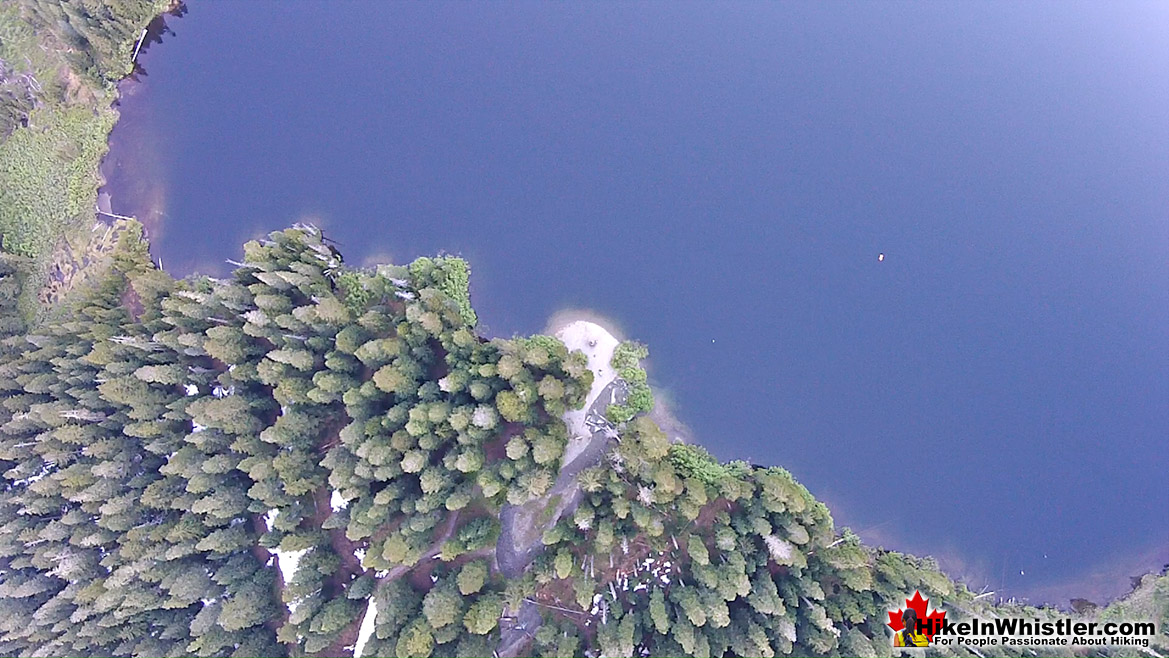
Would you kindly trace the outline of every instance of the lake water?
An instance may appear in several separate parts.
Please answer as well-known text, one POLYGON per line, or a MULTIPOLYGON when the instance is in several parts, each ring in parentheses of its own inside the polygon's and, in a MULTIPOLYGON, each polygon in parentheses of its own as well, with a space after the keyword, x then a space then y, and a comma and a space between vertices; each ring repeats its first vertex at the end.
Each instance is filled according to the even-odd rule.
POLYGON ((275 3, 192 2, 187 16, 168 21, 175 32, 140 57, 148 74, 127 88, 107 167, 115 210, 147 218, 155 253, 173 273, 224 273, 244 241, 299 220, 318 222, 356 264, 445 252, 464 255, 473 264, 473 300, 491 335, 540 332, 551 313, 569 307, 593 309, 652 347, 651 376, 698 438, 718 456, 785 466, 832 508, 836 519, 877 544, 934 555, 975 587, 1064 604, 1069 596, 1108 597, 1127 590, 1128 577, 1169 562, 1169 121, 1169 46, 1165 4, 851 4, 275 3))

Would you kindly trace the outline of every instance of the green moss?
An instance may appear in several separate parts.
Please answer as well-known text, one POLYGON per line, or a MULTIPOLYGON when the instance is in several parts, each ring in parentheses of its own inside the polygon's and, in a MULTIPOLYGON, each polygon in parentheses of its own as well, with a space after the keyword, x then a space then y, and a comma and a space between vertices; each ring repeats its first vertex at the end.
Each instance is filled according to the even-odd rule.
POLYGON ((551 520, 553 515, 562 503, 562 498, 560 494, 557 494, 550 497, 541 513, 539 521, 539 525, 545 525, 551 520))

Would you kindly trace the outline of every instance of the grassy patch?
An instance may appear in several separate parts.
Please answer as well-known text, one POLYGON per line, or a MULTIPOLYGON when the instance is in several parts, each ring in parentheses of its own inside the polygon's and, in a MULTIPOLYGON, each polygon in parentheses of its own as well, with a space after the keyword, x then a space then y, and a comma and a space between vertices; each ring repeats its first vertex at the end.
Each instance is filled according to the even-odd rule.
POLYGON ((556 512, 563 501, 561 494, 557 494, 550 497, 541 513, 538 523, 539 526, 547 525, 553 518, 556 512))
POLYGON ((97 188, 100 183, 98 168, 107 148, 107 136, 116 119, 116 113, 109 109, 95 110, 82 107, 57 106, 37 109, 32 113, 29 126, 18 128, 0 147, 0 244, 4 252, 26 258, 28 265, 24 272, 24 285, 17 304, 22 316, 29 322, 38 315, 37 295, 49 280, 47 269, 56 246, 67 244, 66 235, 88 231, 93 222, 97 188))
POLYGON ((33 25, 39 34, 50 40, 72 70, 97 85, 118 81, 130 73, 133 67, 131 57, 142 30, 153 18, 171 6, 171 0, 16 0, 22 19, 33 25))
POLYGON ((106 139, 116 120, 116 113, 108 109, 98 110, 76 107, 39 108, 32 113, 29 126, 17 129, 0 148, 0 233, 3 251, 36 259, 44 257, 71 225, 75 227, 82 218, 92 219, 99 182, 98 166, 107 149, 106 139))
POLYGON ((48 98, 58 98, 62 96, 58 73, 65 62, 59 50, 49 47, 39 39, 32 25, 22 19, 19 5, 15 3, 0 3, 0 58, 9 63, 13 68, 22 72, 31 72, 41 84, 44 96, 48 98))
POLYGON ((119 115, 110 107, 117 94, 112 83, 131 72, 130 53, 147 22, 170 4, 162 0, 20 0, 0 3, 0 56, 9 79, 0 94, 0 109, 5 119, 0 136, 0 249, 18 268, 11 276, 22 282, 14 305, 27 323, 44 314, 42 302, 55 302, 68 290, 72 276, 56 276, 51 265, 64 259, 76 264, 94 259, 71 257, 91 250, 96 192, 101 183, 99 165, 108 148, 107 139, 119 115), (31 100, 23 95, 33 89, 31 100))

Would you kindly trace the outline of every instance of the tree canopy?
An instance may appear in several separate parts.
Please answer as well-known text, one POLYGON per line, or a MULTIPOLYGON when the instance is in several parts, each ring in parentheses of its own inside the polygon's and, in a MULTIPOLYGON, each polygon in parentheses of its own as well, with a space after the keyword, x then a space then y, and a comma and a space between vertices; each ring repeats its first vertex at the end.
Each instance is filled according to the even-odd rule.
POLYGON ((300 225, 245 245, 245 262, 226 280, 174 279, 154 269, 138 241, 121 244, 116 269, 63 316, 0 342, 0 571, 0 653, 8 655, 352 655, 366 611, 376 609, 364 655, 483 655, 500 647, 507 611, 534 604, 542 621, 525 646, 533 654, 681 655, 888 654, 892 648, 882 619, 915 589, 963 615, 989 606, 938 572, 930 561, 865 547, 850 533, 837 533, 827 509, 782 469, 719 462, 697 446, 671 444, 648 417, 625 424, 598 463, 580 474, 580 503, 557 520, 521 579, 504 579, 495 561, 501 508, 543 498, 560 472, 568 433, 561 418, 565 398, 581 402, 586 382, 561 343, 550 337, 487 340, 476 336, 461 297, 449 295, 435 271, 466 271, 449 256, 405 267, 348 268, 314 227, 300 225))
MULTIPOLYGON (((717 460, 699 446, 672 444, 647 415, 654 399, 641 363, 649 351, 635 342, 620 344, 611 363, 627 389, 625 401, 606 410, 619 433, 575 480, 581 492, 569 500, 552 494, 570 437, 561 416, 584 403, 593 380, 585 358, 550 335, 488 340, 478 335, 467 261, 449 255, 353 269, 314 226, 298 225, 244 245, 245 260, 227 279, 174 279, 152 265, 137 222, 112 234, 109 267, 50 315, 30 309, 60 239, 92 224, 100 160, 115 119, 113 84, 131 71, 133 48, 168 0, 17 0, 0 5, 0 654, 19 656, 334 656, 637 655, 890 655, 893 650, 886 616, 916 589, 961 617, 1017 613, 1040 619, 1055 612, 991 603, 945 577, 931 561, 864 546, 850 531, 837 532, 827 509, 785 470, 717 460), (505 507, 542 504, 548 528, 519 578, 504 578, 497 560, 505 507)), ((1149 575, 1132 597, 1098 613, 1111 619, 1140 614, 1169 625, 1169 576, 1149 575)), ((992 647, 996 655, 1022 655, 1020 647, 992 647)), ((1091 655, 1125 654, 1106 646, 1091 655)), ((1163 633, 1153 649, 1169 652, 1163 633)))

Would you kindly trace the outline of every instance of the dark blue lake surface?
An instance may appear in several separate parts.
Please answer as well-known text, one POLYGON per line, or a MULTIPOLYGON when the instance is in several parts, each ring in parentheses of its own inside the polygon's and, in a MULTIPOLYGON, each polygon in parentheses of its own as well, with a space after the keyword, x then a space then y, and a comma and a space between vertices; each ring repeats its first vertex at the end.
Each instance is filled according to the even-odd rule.
POLYGON ((785 466, 832 507, 836 519, 878 544, 935 556, 973 584, 1036 600, 1120 594, 1132 575, 1169 562, 1169 40, 1165 4, 831 4, 271 3, 192 1, 188 16, 168 21, 175 32, 141 56, 148 75, 128 89, 109 162, 115 210, 150 218, 154 252, 171 272, 224 274, 243 241, 300 220, 319 223, 353 262, 408 259, 441 251, 462 254, 473 264, 473 301, 492 334, 537 333, 552 313, 569 306, 594 309, 652 347, 651 375, 701 442, 722 458, 785 466))

